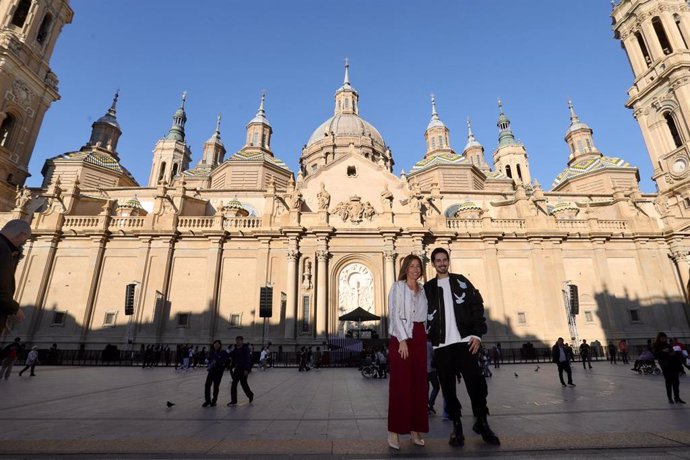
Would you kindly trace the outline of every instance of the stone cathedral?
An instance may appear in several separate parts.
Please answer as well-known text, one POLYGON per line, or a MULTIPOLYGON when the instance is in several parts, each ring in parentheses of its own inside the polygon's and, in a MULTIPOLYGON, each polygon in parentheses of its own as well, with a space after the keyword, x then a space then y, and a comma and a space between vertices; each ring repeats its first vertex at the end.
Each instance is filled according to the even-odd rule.
MULTIPOLYGON (((185 94, 173 116, 169 132, 155 144, 148 183, 138 184, 117 149, 122 131, 117 119, 117 96, 93 124, 90 139, 76 150, 55 155, 44 163, 41 188, 21 188, 43 114, 57 97, 57 78, 46 64, 62 27, 73 19, 67 0, 6 0, 0 6, 0 198, 4 207, 0 222, 19 217, 31 221, 34 237, 26 244, 17 275, 17 297, 27 316, 8 333, 43 346, 56 342, 63 348, 101 349, 104 344, 205 344, 216 338, 228 341, 239 333, 255 344, 263 339, 285 346, 320 344, 344 335, 356 325, 337 319, 358 306, 382 318, 366 324, 382 337, 387 337, 387 294, 404 256, 412 252, 427 259, 437 245, 450 251, 452 269, 468 276, 483 294, 489 325, 486 343, 501 342, 504 348, 516 348, 526 341, 552 343, 558 336, 604 343, 624 338, 638 345, 662 329, 673 336, 690 338, 688 299, 690 259, 690 7, 683 0, 622 0, 612 6, 613 34, 629 58, 633 75, 627 105, 639 123, 654 167, 657 193, 641 193, 637 167, 598 150, 592 129, 571 102, 564 109, 563 170, 547 188, 531 178, 528 146, 516 141, 506 107, 497 104, 497 136, 488 151, 473 134, 469 118, 462 141, 453 140, 432 96, 430 122, 418 130, 427 146, 409 172, 395 176, 393 149, 366 119, 366 98, 355 89, 347 63, 341 85, 334 79, 333 116, 305 127, 305 143, 298 165, 287 165, 271 147, 270 100, 260 99, 256 115, 248 114, 245 139, 222 139, 220 119, 196 158, 185 139, 185 94), (260 317, 259 288, 272 287, 272 316, 260 317), (124 315, 125 288, 135 283, 134 315, 124 315), (569 284, 578 286, 578 313, 569 296, 569 284)), ((425 278, 435 276, 427 262, 425 278)))

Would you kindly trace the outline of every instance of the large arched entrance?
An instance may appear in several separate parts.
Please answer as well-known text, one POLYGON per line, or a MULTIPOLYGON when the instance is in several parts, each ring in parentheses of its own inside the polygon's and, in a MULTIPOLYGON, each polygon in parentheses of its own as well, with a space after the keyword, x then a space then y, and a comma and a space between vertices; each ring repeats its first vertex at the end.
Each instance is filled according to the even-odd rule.
MULTIPOLYGON (((357 262, 351 262, 344 266, 338 275, 338 289, 337 316, 339 317, 354 310, 359 307, 371 313, 376 313, 375 305, 374 286, 374 277, 370 269, 361 263, 357 262)), ((358 325, 353 322, 347 322, 337 321, 337 336, 345 336, 349 330, 357 329, 358 325)))

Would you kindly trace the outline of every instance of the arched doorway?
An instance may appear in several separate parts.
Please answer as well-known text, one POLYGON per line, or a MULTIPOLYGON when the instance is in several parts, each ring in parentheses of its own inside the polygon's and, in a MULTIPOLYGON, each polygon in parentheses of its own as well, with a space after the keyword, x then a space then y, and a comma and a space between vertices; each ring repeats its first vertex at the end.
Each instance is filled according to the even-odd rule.
MULTIPOLYGON (((367 311, 375 314, 374 277, 370 269, 361 263, 357 262, 351 262, 343 267, 338 276, 338 290, 337 317, 350 312, 360 307, 367 311)), ((345 336, 348 331, 357 328, 357 324, 352 322, 346 322, 338 321, 337 330, 337 336, 345 336)), ((371 326, 377 329, 376 325, 372 324, 371 326)))

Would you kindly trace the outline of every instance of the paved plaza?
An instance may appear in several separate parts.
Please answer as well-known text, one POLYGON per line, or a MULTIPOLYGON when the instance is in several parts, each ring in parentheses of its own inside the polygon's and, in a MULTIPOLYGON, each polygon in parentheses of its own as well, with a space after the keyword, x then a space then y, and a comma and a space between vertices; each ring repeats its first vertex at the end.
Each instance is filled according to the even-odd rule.
MULTIPOLYGON (((205 371, 201 369, 183 373, 167 368, 144 369, 131 367, 37 367, 37 377, 11 375, 9 380, 0 382, 1 408, 0 457, 5 458, 247 458, 351 458, 479 456, 483 457, 540 458, 690 458, 690 407, 667 404, 662 376, 640 376, 621 364, 614 366, 601 362, 590 372, 574 366, 575 388, 561 388, 554 365, 542 364, 536 373, 536 365, 503 365, 489 381, 490 423, 503 442, 500 447, 486 445, 470 430, 472 418, 468 412, 464 418, 467 446, 456 450, 446 444, 451 425, 440 418, 440 397, 437 403, 439 415, 431 417, 426 447, 415 447, 405 439, 400 452, 391 452, 385 443, 387 410, 388 380, 365 380, 356 369, 339 368, 299 372, 295 369, 254 370, 248 379, 257 399, 250 405, 240 390, 239 405, 228 408, 230 374, 225 375, 217 408, 201 408, 205 371), (166 400, 176 403, 172 408, 166 407, 166 400)), ((681 396, 690 402, 690 376, 681 379, 681 396)), ((464 407, 471 407, 463 386, 460 396, 464 407)))

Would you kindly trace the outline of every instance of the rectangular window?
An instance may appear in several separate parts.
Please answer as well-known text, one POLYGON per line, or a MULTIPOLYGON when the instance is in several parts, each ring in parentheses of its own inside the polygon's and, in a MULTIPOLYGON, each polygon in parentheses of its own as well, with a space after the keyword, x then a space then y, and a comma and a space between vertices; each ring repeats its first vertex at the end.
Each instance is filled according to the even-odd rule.
POLYGON ((310 332, 309 318, 310 320, 310 296, 303 296, 303 305, 302 328, 302 332, 310 332))
POLYGON ((524 312, 518 312, 517 317, 518 315, 518 324, 524 325, 527 324, 526 315, 526 313, 524 312))
POLYGON ((229 322, 230 327, 234 327, 239 328, 241 327, 241 314, 239 313, 231 313, 229 322))
POLYGON ((103 326, 106 327, 115 327, 116 325, 117 312, 115 311, 109 311, 105 313, 103 322, 103 326))
POLYGON ((591 311, 585 311, 585 319, 586 323, 593 323, 593 315, 591 311))
POLYGON ((192 313, 178 313, 177 327, 183 328, 187 328, 190 326, 191 314, 192 313))
POLYGON ((54 311, 53 314, 52 323, 51 321, 51 326, 64 326, 66 321, 67 313, 66 311, 54 311))
POLYGON ((633 323, 640 322, 639 311, 638 309, 631 309, 630 312, 630 316, 631 320, 633 323))

